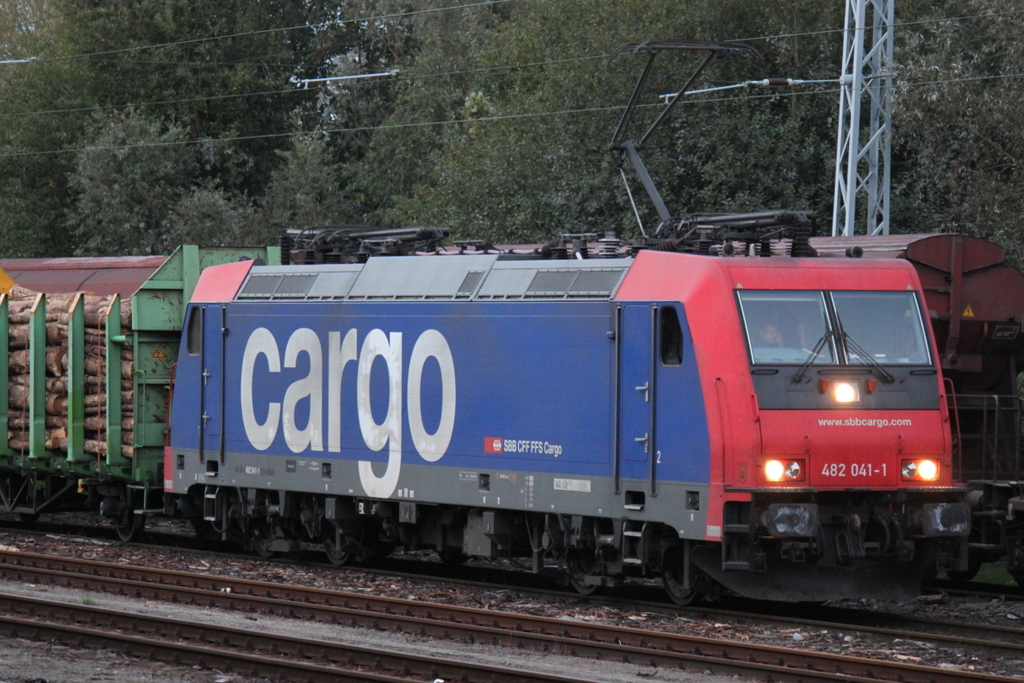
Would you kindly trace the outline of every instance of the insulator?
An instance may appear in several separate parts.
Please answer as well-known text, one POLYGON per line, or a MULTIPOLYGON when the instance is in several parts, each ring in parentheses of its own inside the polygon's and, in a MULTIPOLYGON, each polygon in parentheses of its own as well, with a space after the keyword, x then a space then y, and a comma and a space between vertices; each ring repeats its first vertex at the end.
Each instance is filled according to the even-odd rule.
POLYGON ((600 246, 599 256, 602 258, 616 258, 618 255, 618 251, 622 241, 617 237, 613 231, 607 231, 604 238, 599 240, 600 246))

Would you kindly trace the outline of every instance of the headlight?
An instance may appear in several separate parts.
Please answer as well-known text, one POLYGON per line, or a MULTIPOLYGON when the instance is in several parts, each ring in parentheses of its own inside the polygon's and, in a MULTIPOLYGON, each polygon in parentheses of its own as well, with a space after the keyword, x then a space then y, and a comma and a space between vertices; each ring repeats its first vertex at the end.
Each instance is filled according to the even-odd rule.
POLYGON ((835 402, 839 404, 849 404, 858 403, 860 399, 858 386, 854 383, 841 381, 833 383, 832 395, 835 402))
POLYGON ((818 509, 816 504, 772 504, 762 515, 762 522, 767 528, 770 535, 777 537, 808 537, 817 536, 819 527, 818 509))
POLYGON ((819 382, 819 392, 831 394, 830 395, 834 403, 840 405, 854 405, 861 403, 861 395, 859 383, 855 381, 822 379, 819 382))
POLYGON ((764 471, 765 479, 772 482, 793 481, 804 481, 804 463, 800 460, 768 460, 764 466, 764 471))
POLYGON ((904 480, 917 481, 936 481, 939 477, 940 469, 937 461, 929 459, 922 459, 918 460, 906 460, 902 461, 901 470, 901 475, 904 480))

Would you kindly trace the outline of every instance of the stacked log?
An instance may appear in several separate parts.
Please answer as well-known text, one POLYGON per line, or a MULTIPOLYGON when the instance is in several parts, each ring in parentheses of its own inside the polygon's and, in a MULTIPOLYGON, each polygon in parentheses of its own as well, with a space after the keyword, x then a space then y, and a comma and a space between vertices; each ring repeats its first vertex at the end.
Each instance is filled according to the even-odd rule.
MULTIPOLYGON (((68 397, 69 310, 75 299, 75 294, 47 294, 46 300, 45 423, 45 449, 68 451, 68 397)), ((39 293, 15 286, 8 296, 8 365, 9 375, 8 444, 10 448, 25 452, 29 451, 30 353, 29 348, 31 311, 39 293)), ((107 454, 107 425, 112 422, 106 412, 106 319, 113 297, 85 294, 84 299, 85 338, 84 393, 85 417, 85 451, 100 456, 107 454)), ((122 431, 122 455, 133 455, 134 429, 133 401, 134 397, 132 377, 134 369, 131 345, 121 347, 119 359, 122 380, 117 389, 121 392, 122 412, 112 420, 120 423, 122 431)), ((119 333, 124 334, 130 331, 131 301, 121 301, 119 333)))

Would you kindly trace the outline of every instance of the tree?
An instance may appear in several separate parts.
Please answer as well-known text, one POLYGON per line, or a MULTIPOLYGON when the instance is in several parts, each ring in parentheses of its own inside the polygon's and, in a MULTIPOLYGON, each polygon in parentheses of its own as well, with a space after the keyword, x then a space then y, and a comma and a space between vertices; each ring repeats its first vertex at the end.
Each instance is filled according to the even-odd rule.
POLYGON ((77 155, 76 169, 69 180, 79 199, 66 222, 79 245, 78 253, 82 255, 115 255, 165 253, 175 245, 167 231, 167 215, 188 188, 197 167, 194 149, 181 143, 187 138, 187 130, 176 126, 165 126, 133 111, 123 114, 115 114, 104 125, 95 139, 77 155))
POLYGON ((69 132, 79 128, 88 117, 81 111, 84 105, 79 91, 55 86, 65 79, 73 81, 86 78, 78 64, 48 61, 42 57, 53 51, 53 28, 56 22, 51 3, 17 1, 4 4, 3 13, 6 30, 0 36, 6 58, 27 60, 0 65, 0 217, 0 242, 7 256, 36 256, 46 254, 67 254, 73 245, 67 238, 64 222, 70 202, 66 176, 73 169, 74 156, 63 152, 76 135, 69 132))
MULTIPOLYGON (((0 225, 31 254, 69 254, 77 247, 64 228, 81 219, 72 236, 92 235, 99 219, 87 218, 99 195, 79 201, 76 192, 87 185, 79 152, 98 137, 105 121, 130 110, 169 130, 187 131, 199 154, 184 184, 196 189, 212 178, 230 196, 259 196, 278 161, 276 151, 287 146, 293 111, 315 100, 315 91, 297 88, 291 79, 322 75, 330 57, 348 46, 335 41, 345 32, 324 23, 336 10, 335 3, 284 0, 250 3, 233 0, 212 5, 194 0, 116 0, 98 5, 91 0, 48 0, 49 18, 24 34, 23 50, 40 58, 17 69, 0 69, 0 175, 7 181, 0 191, 0 225), (34 207, 27 215, 10 213, 23 206, 34 207), (73 186, 67 183, 72 174, 79 178, 73 186)), ((119 251, 153 249, 153 244, 128 245, 113 239, 119 251)), ((95 250, 96 244, 86 244, 83 250, 95 250)))
MULTIPOLYGON (((785 13, 750 12, 749 0, 688 3, 684 12, 675 4, 619 0, 600 4, 571 0, 559 3, 525 3, 503 13, 480 10, 462 15, 460 26, 428 37, 387 128, 375 134, 370 153, 357 174, 367 192, 381 191, 380 207, 370 215, 386 223, 438 224, 452 226, 461 237, 486 237, 496 241, 536 241, 564 232, 602 232, 608 229, 635 230, 633 212, 619 178, 618 159, 606 147, 643 62, 622 56, 609 64, 607 57, 618 44, 654 37, 721 39, 792 34, 839 23, 842 15, 809 0, 791 0, 785 13), (399 155, 401 149, 417 149, 416 155, 399 155), (430 82, 430 95, 421 92, 421 84, 430 82), (451 33, 463 37, 454 48, 451 33), (784 13, 786 23, 772 17, 784 13)), ((643 152, 665 200, 675 213, 768 208, 824 208, 831 200, 831 168, 834 151, 834 97, 783 97, 685 105, 643 152), (759 151, 753 173, 748 151, 759 151)), ((767 63, 714 64, 702 84, 729 83, 781 73, 800 78, 824 77, 837 68, 839 41, 833 53, 823 48, 825 37, 789 37, 756 42, 767 63)), ((694 67, 693 58, 667 54, 660 56, 648 92, 671 92, 694 67)), ((645 124, 657 108, 650 95, 637 116, 645 124)), ((646 221, 654 214, 643 196, 637 199, 646 221)))
MULTIPOLYGON (((175 235, 205 235, 212 244, 248 233, 264 239, 278 225, 349 222, 454 227, 456 235, 503 241, 540 241, 563 232, 637 231, 633 208, 619 178, 621 159, 606 147, 644 60, 626 55, 607 61, 616 45, 650 38, 744 39, 759 51, 764 60, 715 60, 696 86, 725 85, 768 76, 829 79, 839 74, 842 12, 833 5, 807 0, 784 0, 768 12, 751 0, 695 0, 685 3, 628 0, 543 2, 536 0, 452 8, 443 0, 354 0, 341 6, 317 0, 268 0, 261 3, 136 0, 16 0, 0 9, 0 53, 40 59, 0 67, 0 246, 5 255, 68 254, 87 238, 82 250, 96 250, 111 229, 109 247, 123 252, 155 249, 175 235), (390 77, 296 86, 303 78, 361 75, 394 71, 390 77), (132 177, 122 159, 153 178, 132 177), (155 148, 180 172, 168 175, 155 148)), ((1001 241, 1023 259, 1024 181, 1016 161, 1022 143, 1013 125, 1024 102, 1024 48, 1018 38, 1024 18, 1011 0, 900 0, 897 12, 892 223, 894 231, 962 230, 1001 241)), ((788 91, 735 90, 687 98, 641 153, 672 213, 790 208, 815 210, 825 226, 831 213, 838 95, 834 86, 788 91)), ((654 95, 673 91, 694 66, 693 55, 661 54, 648 89, 654 95)), ((646 226, 657 218, 627 164, 625 169, 646 226)), ((645 126, 661 106, 653 95, 642 101, 636 124, 645 126)))
POLYGON ((918 21, 901 31, 897 54, 900 65, 898 97, 895 108, 893 212, 900 211, 895 221, 907 232, 954 231, 984 237, 1002 244, 1018 267, 1024 264, 1024 167, 1020 162, 1024 147, 1017 123, 1024 108, 1024 47, 1019 39, 1024 22, 1018 3, 1007 0, 960 0, 935 6, 924 2, 912 16, 918 21))
POLYGON ((196 244, 204 246, 259 245, 276 243, 277 239, 260 219, 251 201, 244 197, 233 197, 209 180, 180 196, 163 221, 163 231, 168 250, 179 244, 196 244))
POLYGON ((307 134, 294 137, 292 148, 280 153, 283 163, 271 176, 267 191, 261 201, 265 222, 278 229, 358 223, 360 219, 357 203, 345 196, 339 172, 340 166, 333 157, 327 138, 321 135, 307 134))

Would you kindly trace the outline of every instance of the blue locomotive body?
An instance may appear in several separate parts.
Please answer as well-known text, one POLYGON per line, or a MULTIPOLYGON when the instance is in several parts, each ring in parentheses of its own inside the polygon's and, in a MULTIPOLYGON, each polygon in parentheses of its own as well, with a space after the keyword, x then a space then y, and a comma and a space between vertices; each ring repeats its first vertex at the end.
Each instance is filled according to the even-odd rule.
MULTIPOLYGON (((342 302, 239 301, 191 305, 187 318, 201 319, 201 339, 185 337, 179 358, 172 423, 173 451, 193 454, 217 465, 217 482, 380 498, 396 495, 431 503, 486 504, 487 493, 467 484, 466 472, 490 475, 492 489, 498 477, 533 475, 558 477, 567 501, 576 488, 615 478, 616 309, 606 302, 342 302), (330 464, 331 480, 307 475, 330 464), (339 476, 341 466, 358 471, 358 487, 349 476, 339 476), (252 474, 254 459, 274 475, 252 474)), ((663 408, 677 417, 664 423, 658 442, 672 443, 682 456, 654 463, 659 482, 708 482, 708 438, 696 369, 692 357, 665 379, 679 385, 663 408)), ((515 509, 552 508, 559 490, 555 484, 539 500, 537 492, 504 496, 503 506, 515 509)), ((619 478, 643 480, 650 476, 649 459, 622 458, 619 478)), ((591 514, 599 502, 568 506, 591 514)), ((650 305, 638 305, 649 318, 650 305)))

